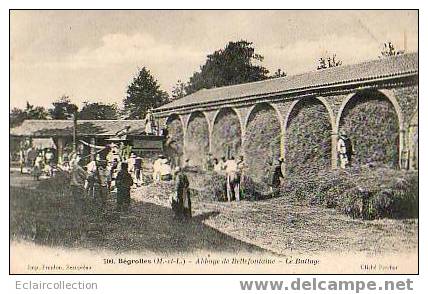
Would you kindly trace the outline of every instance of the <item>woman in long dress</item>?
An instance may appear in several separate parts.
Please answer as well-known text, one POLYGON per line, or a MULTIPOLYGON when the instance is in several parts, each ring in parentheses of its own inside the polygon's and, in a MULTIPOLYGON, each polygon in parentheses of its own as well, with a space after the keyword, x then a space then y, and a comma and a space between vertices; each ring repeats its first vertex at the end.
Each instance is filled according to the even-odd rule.
POLYGON ((176 185, 176 199, 175 197, 176 205, 176 216, 177 214, 181 217, 185 217, 183 218, 188 219, 192 218, 191 203, 189 185, 188 179, 185 173, 177 166, 175 175, 176 185))

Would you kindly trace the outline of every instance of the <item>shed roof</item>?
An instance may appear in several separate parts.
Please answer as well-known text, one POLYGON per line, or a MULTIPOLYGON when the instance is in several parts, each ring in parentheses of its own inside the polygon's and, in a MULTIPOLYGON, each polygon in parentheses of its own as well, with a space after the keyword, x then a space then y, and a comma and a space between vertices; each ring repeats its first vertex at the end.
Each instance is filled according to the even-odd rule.
MULTIPOLYGON (((144 130, 145 125, 143 120, 78 120, 77 125, 77 130, 78 136, 84 136, 105 137, 114 136, 119 131, 124 129, 128 126, 130 127, 129 132, 131 134, 141 134, 144 130)), ((72 136, 73 132, 73 120, 25 120, 21 125, 11 129, 9 133, 13 136, 49 137, 59 137, 72 136)))
POLYGON ((155 112, 161 112, 167 110, 194 105, 227 100, 235 98, 240 98, 291 91, 302 90, 325 86, 360 81, 364 81, 397 76, 414 73, 418 73, 418 53, 410 53, 391 57, 378 59, 350 65, 346 65, 294 75, 254 82, 222 87, 201 90, 155 109, 155 112))

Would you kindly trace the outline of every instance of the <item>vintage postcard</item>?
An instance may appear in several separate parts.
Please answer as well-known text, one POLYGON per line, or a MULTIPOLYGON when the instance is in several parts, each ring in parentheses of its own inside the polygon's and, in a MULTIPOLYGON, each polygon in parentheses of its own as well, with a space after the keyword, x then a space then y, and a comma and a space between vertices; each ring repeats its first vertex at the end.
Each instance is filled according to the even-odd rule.
POLYGON ((418 10, 10 10, 10 23, 10 268, 10 274, 416 274, 419 270, 418 93, 419 89, 418 50, 418 10))

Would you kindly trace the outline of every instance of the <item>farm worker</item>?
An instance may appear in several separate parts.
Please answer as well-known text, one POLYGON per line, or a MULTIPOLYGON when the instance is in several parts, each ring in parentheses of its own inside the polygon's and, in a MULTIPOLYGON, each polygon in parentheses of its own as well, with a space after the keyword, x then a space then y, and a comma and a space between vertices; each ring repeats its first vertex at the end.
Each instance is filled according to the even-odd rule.
POLYGON ((84 186, 87 174, 86 173, 84 169, 79 165, 80 157, 76 156, 72 161, 70 176, 70 187, 71 195, 75 200, 80 202, 81 198, 82 200, 82 195, 84 195, 84 186))
POLYGON ((237 160, 238 175, 240 184, 240 188, 242 189, 244 177, 244 173, 246 168, 247 167, 245 162, 244 157, 243 155, 240 155, 238 161, 237 160))
POLYGON ((226 157, 223 156, 221 159, 220 164, 219 162, 221 173, 223 174, 227 173, 225 172, 226 168, 226 157))
POLYGON ((271 191, 273 194, 273 196, 277 196, 279 191, 279 187, 281 182, 281 178, 284 178, 284 176, 282 172, 282 167, 283 159, 281 158, 279 158, 277 164, 274 165, 273 170, 271 182, 271 191))
POLYGON ((128 170, 132 175, 134 174, 135 162, 136 156, 134 152, 131 152, 130 156, 127 160, 128 166, 128 170))
POLYGON ((39 178, 42 172, 44 159, 43 160, 43 155, 41 151, 40 151, 35 159, 34 163, 33 172, 34 179, 39 180, 39 178))
POLYGON ((192 216, 190 195, 189 182, 187 176, 180 168, 181 167, 176 167, 175 174, 176 175, 175 180, 176 192, 176 196, 178 207, 177 212, 178 210, 179 215, 189 220, 192 216))
POLYGON ((337 147, 337 149, 340 161, 340 167, 343 169, 351 165, 351 159, 353 154, 353 150, 352 143, 348 136, 347 136, 345 132, 342 131, 339 136, 337 147))
POLYGON ((234 199, 237 201, 241 200, 240 199, 240 194, 239 196, 240 188, 240 182, 238 174, 238 166, 233 156, 228 160, 227 160, 225 164, 226 180, 227 185, 226 188, 227 197, 228 201, 232 201, 234 199))
POLYGON ((117 206, 116 210, 119 211, 128 211, 130 203, 130 190, 133 184, 133 180, 131 175, 129 174, 128 169, 128 163, 124 162, 121 163, 121 168, 116 178, 117 196, 117 206))
POLYGON ((19 157, 20 169, 20 173, 23 174, 23 172, 25 165, 26 160, 25 151, 21 148, 19 151, 19 157))
POLYGON ((213 158, 211 153, 208 153, 205 165, 205 169, 208 171, 212 171, 214 167, 213 162, 213 158))
POLYGON ((98 178, 98 162, 100 158, 99 154, 97 154, 96 158, 88 163, 86 166, 87 173, 87 177, 85 185, 85 189, 87 190, 88 194, 88 196, 95 196, 94 191, 94 186, 98 181, 97 176, 98 178))
POLYGON ((168 159, 164 158, 161 163, 160 168, 160 176, 161 180, 166 181, 168 181, 172 179, 172 171, 171 166, 168 159))
POLYGON ((154 161, 153 166, 153 180, 156 182, 160 181, 160 171, 161 167, 164 157, 163 155, 159 155, 157 159, 154 161))
POLYGON ((221 166, 217 158, 214 158, 213 160, 214 168, 214 172, 218 173, 219 175, 221 172, 221 166))
POLYGON ((134 163, 134 175, 137 185, 139 185, 141 181, 142 163, 142 158, 140 156, 136 156, 134 163))
POLYGON ((154 128, 155 124, 153 116, 152 111, 150 108, 147 112, 147 113, 144 120, 145 122, 145 133, 151 135, 149 134, 154 134, 154 128))
POLYGON ((101 206, 104 208, 106 203, 106 200, 109 194, 109 189, 111 181, 110 172, 107 168, 107 163, 108 162, 105 161, 101 162, 98 168, 99 180, 100 185, 99 198, 101 206))

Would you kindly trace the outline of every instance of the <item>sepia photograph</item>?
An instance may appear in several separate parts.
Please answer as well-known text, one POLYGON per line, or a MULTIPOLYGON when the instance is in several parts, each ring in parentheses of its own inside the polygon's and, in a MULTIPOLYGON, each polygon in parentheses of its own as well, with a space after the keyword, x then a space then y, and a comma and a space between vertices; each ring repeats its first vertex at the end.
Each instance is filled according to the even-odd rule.
POLYGON ((419 10, 27 10, 11 9, 9 13, 10 94, 9 101, 9 274, 419 274, 419 68, 419 10))

